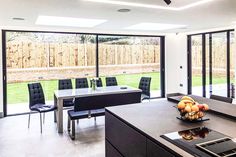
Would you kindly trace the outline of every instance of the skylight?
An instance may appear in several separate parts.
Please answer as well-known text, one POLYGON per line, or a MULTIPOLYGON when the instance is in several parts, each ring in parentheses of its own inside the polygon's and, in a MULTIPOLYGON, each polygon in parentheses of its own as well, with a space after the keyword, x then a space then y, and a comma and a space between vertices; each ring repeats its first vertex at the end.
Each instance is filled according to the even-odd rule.
POLYGON ((40 25, 55 26, 61 26, 78 27, 94 27, 107 21, 108 20, 100 19, 96 19, 78 18, 67 17, 49 16, 38 16, 36 23, 36 25, 40 25))
POLYGON ((136 7, 150 8, 155 9, 169 10, 178 11, 184 10, 190 8, 201 5, 207 3, 211 1, 214 1, 212 0, 200 0, 196 2, 186 5, 179 7, 175 7, 165 6, 155 5, 143 3, 139 3, 123 1, 111 0, 83 0, 86 1, 100 3, 110 4, 117 5, 129 6, 136 7))
POLYGON ((186 25, 181 25, 171 24, 155 23, 142 23, 134 25, 124 28, 126 29, 133 30, 153 30, 151 31, 156 30, 167 30, 171 29, 182 28, 186 27, 186 25))

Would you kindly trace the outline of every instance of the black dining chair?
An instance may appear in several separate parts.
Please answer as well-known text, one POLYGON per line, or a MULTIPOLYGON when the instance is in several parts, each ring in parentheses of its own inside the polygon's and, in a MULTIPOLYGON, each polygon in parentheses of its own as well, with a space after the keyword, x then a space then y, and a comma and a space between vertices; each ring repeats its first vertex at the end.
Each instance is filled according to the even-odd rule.
MULTIPOLYGON (((97 87, 103 87, 102 81, 100 77, 96 82, 97 87)), ((92 87, 92 82, 91 84, 92 80, 90 80, 90 87, 92 87)))
POLYGON ((228 97, 225 97, 216 95, 212 95, 211 94, 210 99, 212 99, 220 101, 230 103, 232 103, 233 99, 228 97))
MULTIPOLYGON (((72 83, 71 79, 61 79, 63 80, 59 80, 58 83, 58 89, 60 90, 73 89, 72 84, 72 83)), ((70 107, 74 106, 74 100, 73 98, 71 99, 64 99, 63 102, 63 107, 70 107)))
POLYGON ((75 81, 76 84, 76 88, 88 88, 89 87, 88 84, 87 78, 76 78, 75 81))
POLYGON ((28 84, 29 98, 29 110, 30 108, 28 123, 28 129, 30 126, 30 119, 31 111, 35 111, 40 113, 40 128, 42 134, 42 116, 41 114, 44 113, 44 119, 45 117, 45 113, 48 112, 53 111, 57 109, 55 105, 49 105, 45 104, 45 99, 43 89, 40 83, 30 83, 28 84))
POLYGON ((151 77, 141 77, 139 84, 139 89, 143 90, 142 91, 141 100, 149 99, 150 101, 150 91, 151 77))
POLYGON ((117 86, 118 85, 117 82, 116 77, 106 77, 106 86, 117 86))

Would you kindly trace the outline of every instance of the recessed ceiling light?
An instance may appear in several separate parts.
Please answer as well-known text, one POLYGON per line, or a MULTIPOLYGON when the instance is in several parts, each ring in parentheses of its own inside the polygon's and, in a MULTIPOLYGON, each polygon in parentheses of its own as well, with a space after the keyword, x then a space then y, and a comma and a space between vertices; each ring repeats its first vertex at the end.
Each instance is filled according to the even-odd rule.
POLYGON ((130 12, 132 10, 128 9, 120 9, 116 11, 120 12, 130 12))
POLYGON ((186 25, 181 25, 171 24, 155 23, 141 23, 139 24, 133 25, 126 28, 124 29, 137 30, 167 30, 171 29, 182 28, 186 27, 186 25))
POLYGON ((23 18, 17 17, 13 17, 12 20, 16 20, 21 21, 26 20, 23 18))
POLYGON ((124 1, 110 0, 83 0, 86 1, 100 3, 111 4, 116 5, 120 5, 136 7, 150 8, 155 9, 159 9, 168 10, 179 11, 194 7, 200 5, 207 3, 211 1, 214 1, 212 0, 200 0, 196 2, 186 5, 185 5, 181 7, 173 7, 157 5, 147 4, 142 3, 128 2, 124 1))
POLYGON ((36 23, 37 25, 41 25, 58 26, 62 26, 79 27, 94 27, 107 21, 108 20, 100 19, 96 19, 78 18, 67 17, 49 16, 38 16, 36 23))

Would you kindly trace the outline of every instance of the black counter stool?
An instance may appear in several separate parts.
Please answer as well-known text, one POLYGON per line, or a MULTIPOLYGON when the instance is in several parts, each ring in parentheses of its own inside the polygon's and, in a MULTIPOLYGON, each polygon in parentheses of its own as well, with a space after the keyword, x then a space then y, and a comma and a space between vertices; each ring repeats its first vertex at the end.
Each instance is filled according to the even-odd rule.
MULTIPOLYGON (((73 89, 72 84, 72 83, 71 79, 61 79, 63 80, 59 80, 58 83, 58 89, 60 90, 73 89)), ((70 107, 74 106, 74 100, 73 98, 71 99, 64 99, 63 102, 63 107, 70 107)))
POLYGON ((76 78, 75 80, 76 88, 88 88, 88 83, 87 78, 76 78))
POLYGON ((117 86, 118 85, 117 82, 116 77, 106 77, 106 86, 117 86))
POLYGON ((142 91, 141 100, 149 99, 150 101, 150 91, 151 77, 141 77, 139 84, 139 89, 143 90, 142 91))
MULTIPOLYGON (((45 104, 45 100, 44 93, 42 87, 40 83, 30 83, 29 85, 28 83, 29 99, 29 108, 30 110, 28 122, 28 129, 30 126, 30 119, 31 111, 35 111, 40 113, 40 124, 41 134, 42 132, 42 118, 41 113, 44 113, 56 110, 56 106, 54 105, 49 105, 45 104)), ((45 120, 45 116, 44 114, 44 118, 45 120)))

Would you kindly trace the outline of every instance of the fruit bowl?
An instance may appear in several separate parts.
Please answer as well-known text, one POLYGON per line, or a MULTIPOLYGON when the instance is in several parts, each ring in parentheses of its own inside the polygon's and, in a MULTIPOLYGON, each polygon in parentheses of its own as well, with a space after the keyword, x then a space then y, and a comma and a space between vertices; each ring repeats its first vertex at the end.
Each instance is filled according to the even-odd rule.
POLYGON ((202 120, 202 119, 205 115, 205 113, 208 109, 209 111, 209 106, 206 104, 200 104, 190 97, 188 96, 183 96, 177 106, 178 110, 180 113, 181 118, 178 119, 180 119, 190 121, 197 121, 202 120))

